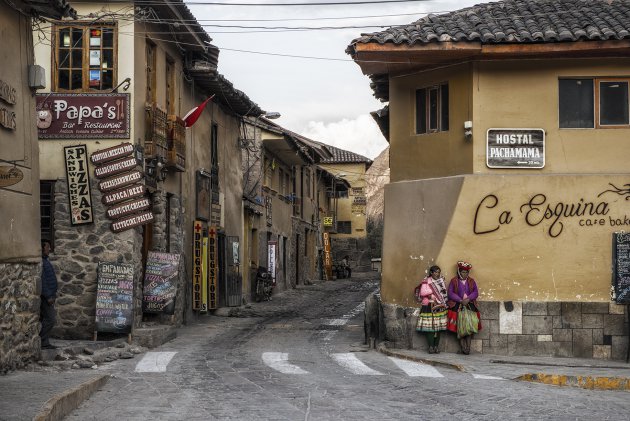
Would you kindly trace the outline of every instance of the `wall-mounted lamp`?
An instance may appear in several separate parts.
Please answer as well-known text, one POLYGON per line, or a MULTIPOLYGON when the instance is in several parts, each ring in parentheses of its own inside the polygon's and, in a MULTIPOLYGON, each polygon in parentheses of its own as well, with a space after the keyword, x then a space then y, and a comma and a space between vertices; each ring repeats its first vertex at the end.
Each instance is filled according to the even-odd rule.
POLYGON ((165 180, 168 171, 165 167, 163 162, 161 158, 156 157, 147 161, 145 165, 146 173, 149 177, 155 178, 156 180, 161 182, 165 180))
POLYGON ((464 133, 466 138, 469 139, 472 137, 472 121, 465 121, 464 123, 464 127, 465 131, 464 133))
POLYGON ((125 92, 126 91, 130 88, 131 79, 128 77, 125 79, 115 87, 112 89, 110 93, 117 93, 119 88, 122 86, 122 88, 125 92))

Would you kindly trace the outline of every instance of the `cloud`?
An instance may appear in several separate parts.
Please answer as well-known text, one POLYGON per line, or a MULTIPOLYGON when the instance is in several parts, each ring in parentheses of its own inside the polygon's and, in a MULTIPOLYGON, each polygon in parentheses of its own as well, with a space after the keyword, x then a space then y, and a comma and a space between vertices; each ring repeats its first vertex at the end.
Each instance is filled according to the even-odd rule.
POLYGON ((297 132, 313 140, 317 141, 360 154, 369 158, 373 159, 387 147, 387 142, 380 131, 377 125, 370 115, 365 114, 353 119, 349 119, 345 118, 339 121, 326 123, 321 121, 309 121, 303 129, 297 132))

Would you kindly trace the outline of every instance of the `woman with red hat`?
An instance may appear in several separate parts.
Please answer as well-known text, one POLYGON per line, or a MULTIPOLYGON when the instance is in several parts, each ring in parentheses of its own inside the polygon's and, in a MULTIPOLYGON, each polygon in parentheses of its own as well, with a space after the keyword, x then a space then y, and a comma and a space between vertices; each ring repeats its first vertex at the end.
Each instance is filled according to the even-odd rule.
MULTIPOLYGON (((480 315, 476 303, 478 296, 478 289, 475 280, 469 275, 472 266, 469 262, 460 261, 456 263, 458 276, 454 277, 450 282, 448 290, 449 308, 447 319, 447 329, 457 333, 457 324, 458 314, 461 309, 465 307, 477 313, 477 317, 480 319, 480 315)), ((459 339, 462 353, 468 355, 470 350, 472 335, 467 335, 459 339)), ((482 327, 480 321, 477 329, 482 327)))

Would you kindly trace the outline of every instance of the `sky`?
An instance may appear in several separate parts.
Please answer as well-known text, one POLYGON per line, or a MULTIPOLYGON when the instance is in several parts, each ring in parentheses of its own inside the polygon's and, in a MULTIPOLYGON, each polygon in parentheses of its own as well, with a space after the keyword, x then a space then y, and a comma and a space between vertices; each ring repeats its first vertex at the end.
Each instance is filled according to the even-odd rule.
POLYGON ((215 0, 186 0, 189 8, 220 50, 218 71, 264 110, 282 114, 275 122, 285 128, 312 139, 374 159, 382 151, 387 147, 387 143, 370 114, 386 105, 373 97, 369 79, 344 51, 348 45, 363 33, 377 32, 393 25, 409 24, 431 13, 448 12, 483 2, 482 0, 434 0, 368 4, 291 6, 285 3, 313 3, 354 2, 361 0, 220 0, 231 5, 205 5, 193 3, 209 3, 215 0), (320 30, 252 29, 251 27, 350 27, 354 28, 320 30), (259 4, 282 3, 282 6, 259 6, 259 4), (255 6, 238 6, 233 3, 258 4, 255 6), (250 28, 225 27, 238 26, 250 28))

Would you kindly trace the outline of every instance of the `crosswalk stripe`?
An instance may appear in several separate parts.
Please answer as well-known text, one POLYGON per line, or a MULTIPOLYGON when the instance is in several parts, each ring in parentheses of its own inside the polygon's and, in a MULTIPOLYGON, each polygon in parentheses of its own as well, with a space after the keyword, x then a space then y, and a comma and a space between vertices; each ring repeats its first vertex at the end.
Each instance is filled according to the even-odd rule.
POLYGON ((473 376, 473 378, 478 379, 497 380, 505 380, 504 378, 493 376, 486 375, 480 374, 472 374, 473 376))
POLYGON ((389 357, 394 363, 410 377, 434 377, 432 378, 444 377, 436 368, 430 365, 425 364, 417 362, 406 360, 401 359, 393 357, 389 357))
POLYGON ((288 363, 288 353, 272 352, 264 352, 262 355, 263 362, 270 367, 285 374, 309 374, 309 372, 304 370, 297 366, 292 364, 288 363))
POLYGON ((352 353, 339 353, 337 354, 332 354, 332 356, 340 365, 348 370, 354 374, 363 375, 380 375, 384 374, 374 370, 367 366, 362 362, 352 353))
POLYGON ((144 356, 141 361, 139 361, 135 368, 135 372, 165 372, 168 364, 177 352, 147 352, 144 356))

